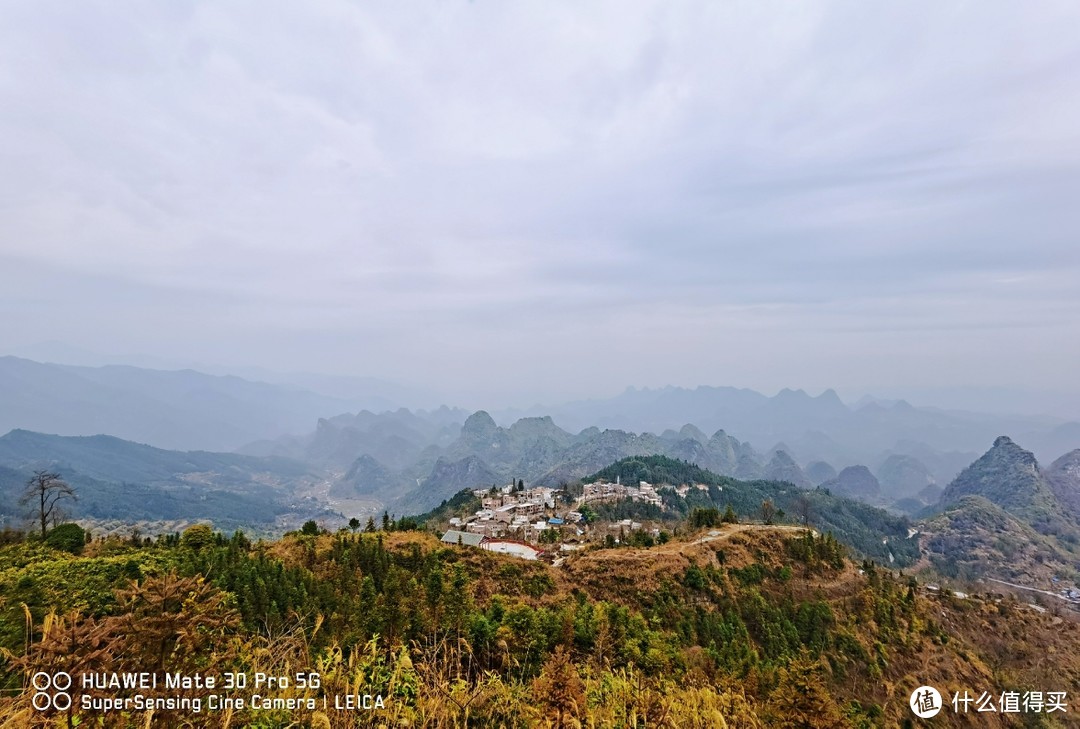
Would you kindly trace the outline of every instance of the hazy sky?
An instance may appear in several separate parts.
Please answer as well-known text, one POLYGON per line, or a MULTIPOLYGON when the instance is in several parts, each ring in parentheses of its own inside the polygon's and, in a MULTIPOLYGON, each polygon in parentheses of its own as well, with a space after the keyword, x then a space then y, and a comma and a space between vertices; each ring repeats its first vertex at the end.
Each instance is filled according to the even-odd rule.
POLYGON ((764 389, 1014 385, 1077 392, 1080 339, 1080 5, 1061 3, 475 2, 33 2, 0 4, 0 354, 50 340, 105 353, 140 353, 171 360, 369 375, 422 384, 466 398, 525 401, 617 392, 627 385, 737 385, 764 389))

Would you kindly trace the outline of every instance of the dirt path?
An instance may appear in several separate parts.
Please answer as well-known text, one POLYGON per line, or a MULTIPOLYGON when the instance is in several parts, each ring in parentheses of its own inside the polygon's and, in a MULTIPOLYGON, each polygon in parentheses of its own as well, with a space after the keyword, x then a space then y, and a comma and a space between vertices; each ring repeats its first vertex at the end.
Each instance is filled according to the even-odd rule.
MULTIPOLYGON (((697 545, 720 540, 725 540, 737 534, 755 531, 762 531, 785 532, 791 534, 801 534, 807 531, 805 527, 790 525, 773 525, 737 523, 735 524, 726 524, 719 528, 710 530, 704 535, 690 542, 673 542, 653 548, 658 551, 665 552, 678 552, 688 544, 697 545)), ((817 531, 811 530, 812 534, 817 535, 817 531)))
POLYGON ((1076 602, 1062 595, 1049 591, 1005 581, 989 577, 985 577, 985 581, 993 582, 1019 589, 1036 593, 1056 598, 1070 604, 1077 604, 1076 602))

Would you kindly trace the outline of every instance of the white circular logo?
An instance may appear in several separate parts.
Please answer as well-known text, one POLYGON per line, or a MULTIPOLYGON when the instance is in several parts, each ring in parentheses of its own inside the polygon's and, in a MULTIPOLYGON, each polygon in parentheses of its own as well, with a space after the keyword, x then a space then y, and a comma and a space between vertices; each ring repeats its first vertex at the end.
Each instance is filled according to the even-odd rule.
POLYGON ((909 702, 910 707, 914 714, 921 718, 930 718, 937 715, 942 710, 942 698, 938 690, 930 686, 920 686, 911 695, 909 702))
POLYGON ((66 689, 71 688, 72 680, 70 674, 63 672, 52 674, 37 672, 31 677, 31 684, 36 691, 31 700, 32 706, 39 711, 46 711, 50 709, 65 711, 71 706, 72 700, 66 689), (57 693, 49 693, 49 689, 55 689, 57 693))

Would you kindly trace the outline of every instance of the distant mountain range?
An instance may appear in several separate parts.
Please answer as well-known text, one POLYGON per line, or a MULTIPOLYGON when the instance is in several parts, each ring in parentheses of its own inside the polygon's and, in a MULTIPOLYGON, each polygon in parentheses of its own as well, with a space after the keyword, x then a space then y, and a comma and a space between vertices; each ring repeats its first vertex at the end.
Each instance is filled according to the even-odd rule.
POLYGON ((691 425, 659 435, 587 428, 575 435, 558 427, 549 417, 523 418, 507 428, 498 426, 488 413, 481 410, 467 417, 456 430, 450 423, 456 412, 447 410, 433 413, 362 413, 354 417, 320 421, 315 433, 306 438, 281 441, 274 447, 266 443, 247 452, 286 455, 329 469, 346 470, 335 482, 331 493, 341 498, 378 498, 401 512, 427 510, 467 486, 492 485, 522 478, 532 483, 553 485, 574 480, 625 457, 659 454, 692 462, 721 474, 751 479, 764 476, 764 459, 749 445, 719 430, 710 437, 691 425), (343 455, 353 453, 354 461, 345 465, 343 455))
MULTIPOLYGON (((612 399, 580 401, 541 409, 495 412, 495 419, 506 424, 524 416, 548 415, 563 428, 574 431, 592 426, 658 433, 690 423, 707 432, 723 429, 769 453, 781 442, 797 461, 823 460, 833 464, 877 466, 871 461, 885 451, 907 452, 922 445, 940 454, 955 452, 964 454, 959 467, 967 463, 995 436, 1004 432, 1015 434, 1042 458, 1052 458, 1080 443, 1080 423, 1046 417, 992 415, 912 406, 904 400, 882 403, 866 397, 854 406, 847 406, 832 389, 813 397, 802 390, 783 389, 773 398, 748 389, 703 386, 692 389, 673 387, 654 389, 629 389, 612 399)), ((953 462, 934 474, 938 481, 946 481, 956 473, 953 462)), ((937 464, 925 463, 934 472, 937 464)))
MULTIPOLYGON (((187 370, 165 370, 117 365, 90 367, 43 363, 9 356, 0 358, 0 433, 17 428, 63 435, 109 435, 171 449, 267 451, 283 446, 256 443, 292 436, 301 443, 320 418, 341 429, 371 430, 370 424, 348 422, 360 411, 393 412, 404 403, 433 399, 435 395, 369 378, 275 373, 251 369, 254 379, 187 370)), ((769 456, 779 448, 803 466, 820 459, 838 468, 861 463, 875 469, 892 453, 917 457, 938 484, 948 481, 999 433, 1011 433, 1044 459, 1052 458, 1080 444, 1080 423, 1047 417, 991 415, 915 407, 902 400, 878 401, 867 397, 847 406, 832 389, 814 397, 801 390, 785 389, 771 397, 744 388, 704 387, 693 388, 629 389, 616 397, 493 413, 494 421, 508 427, 520 420, 546 416, 568 434, 591 428, 658 434, 681 429, 686 422, 709 434, 721 429, 769 456)), ((461 426, 469 412, 441 407, 437 415, 420 417, 443 426, 461 426)), ((407 449, 394 456, 395 443, 387 441, 385 451, 372 455, 398 469, 415 456, 407 449)), ((343 468, 360 454, 345 448, 340 455, 343 468)), ((416 430, 416 420, 404 424, 416 430)))
POLYGON ((232 376, 213 376, 191 370, 165 371, 114 365, 94 368, 40 363, 13 357, 0 357, 0 433, 17 428, 63 435, 109 435, 172 449, 232 450, 252 441, 306 430, 321 416, 357 408, 358 402, 324 395, 292 386, 255 382, 232 376))
MULTIPOLYGON (((434 411, 363 412, 320 420, 313 433, 250 444, 241 450, 247 454, 286 456, 329 471, 334 484, 330 495, 340 499, 377 499, 398 510, 423 511, 449 497, 468 482, 487 484, 522 478, 532 483, 555 485, 563 481, 572 481, 627 456, 662 455, 694 463, 717 473, 745 480, 762 478, 789 482, 800 488, 820 486, 874 505, 913 515, 938 502, 942 487, 977 457, 977 452, 941 451, 925 442, 901 438, 880 451, 861 453, 862 461, 825 461, 817 451, 800 460, 787 441, 778 441, 765 452, 719 428, 710 436, 694 423, 656 433, 586 427, 575 434, 558 426, 551 416, 529 416, 502 427, 484 410, 466 416, 461 409, 442 408, 434 411)), ((790 391, 773 399, 738 390, 740 398, 766 403, 764 407, 780 413, 796 411, 824 428, 825 415, 812 415, 821 403, 837 423, 866 417, 828 396, 814 398, 790 391), (787 412, 784 400, 797 404, 787 412)), ((877 439, 885 443, 887 431, 908 436, 905 420, 940 421, 926 436, 941 431, 952 416, 923 412, 899 403, 888 409, 873 407, 865 429, 879 428, 877 439)), ((828 438, 820 433, 815 440, 823 444, 828 438)))

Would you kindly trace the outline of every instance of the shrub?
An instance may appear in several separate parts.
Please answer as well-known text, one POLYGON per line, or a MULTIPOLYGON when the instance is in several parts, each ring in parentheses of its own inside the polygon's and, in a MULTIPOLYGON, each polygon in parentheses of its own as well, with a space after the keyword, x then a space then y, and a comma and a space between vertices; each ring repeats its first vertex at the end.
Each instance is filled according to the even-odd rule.
POLYGON ((204 524, 197 524, 190 527, 184 531, 180 539, 181 546, 196 550, 200 550, 204 547, 212 545, 215 541, 215 535, 211 526, 204 524))
POLYGON ((45 542, 51 547, 74 554, 80 554, 86 542, 86 533, 79 525, 72 523, 65 523, 57 526, 47 533, 45 542))

